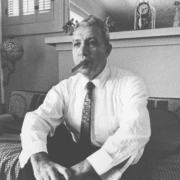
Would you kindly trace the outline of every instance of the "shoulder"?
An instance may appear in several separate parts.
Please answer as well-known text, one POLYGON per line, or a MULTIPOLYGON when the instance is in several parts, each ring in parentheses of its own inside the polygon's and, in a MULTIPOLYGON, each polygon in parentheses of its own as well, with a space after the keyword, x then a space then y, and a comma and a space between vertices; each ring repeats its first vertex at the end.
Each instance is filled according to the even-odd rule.
POLYGON ((77 74, 61 81, 59 83, 52 87, 50 91, 48 92, 55 93, 61 95, 67 95, 80 83, 82 76, 80 73, 77 73, 77 74))
POLYGON ((110 78, 113 83, 117 85, 117 87, 121 88, 121 90, 134 89, 140 89, 144 91, 146 91, 146 86, 144 81, 143 78, 142 78, 136 74, 124 69, 116 68, 118 67, 109 66, 110 78))
POLYGON ((109 66, 108 65, 110 77, 113 79, 116 79, 118 81, 129 82, 138 81, 142 81, 143 83, 143 79, 136 74, 127 70, 118 68, 117 67, 109 66))
POLYGON ((60 82, 59 81, 59 86, 61 86, 65 88, 71 88, 75 87, 79 82, 80 84, 81 78, 82 80, 82 75, 79 73, 77 73, 77 74, 68 78, 63 80, 60 82))

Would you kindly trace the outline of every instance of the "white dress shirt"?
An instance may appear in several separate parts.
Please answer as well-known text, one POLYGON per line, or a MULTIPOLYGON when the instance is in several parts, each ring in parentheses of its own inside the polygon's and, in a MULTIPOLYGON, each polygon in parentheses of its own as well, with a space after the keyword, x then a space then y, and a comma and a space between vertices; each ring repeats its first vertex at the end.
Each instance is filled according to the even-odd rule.
MULTIPOLYGON (((144 147, 148 141, 151 133, 149 115, 148 111, 146 107, 148 98, 145 85, 141 78, 127 71, 112 67, 106 66, 102 73, 93 80, 95 87, 93 91, 93 101, 91 125, 91 140, 94 145, 101 147, 100 149, 88 157, 87 159, 96 171, 103 179, 112 180, 120 179, 123 172, 132 164, 137 163, 143 153, 144 147), (115 166, 127 159, 129 158, 125 165, 120 169, 115 166)), ((67 79, 62 81, 55 86, 48 92, 43 104, 35 111, 27 113, 24 120, 21 136, 22 142, 22 151, 19 158, 21 167, 24 167, 31 155, 42 151, 47 152, 46 141, 47 134, 53 135, 57 126, 61 123, 65 123, 67 127, 71 132, 75 141, 78 142, 80 137, 80 133, 83 104, 86 91, 85 87, 88 81, 89 80, 79 73, 67 79)))

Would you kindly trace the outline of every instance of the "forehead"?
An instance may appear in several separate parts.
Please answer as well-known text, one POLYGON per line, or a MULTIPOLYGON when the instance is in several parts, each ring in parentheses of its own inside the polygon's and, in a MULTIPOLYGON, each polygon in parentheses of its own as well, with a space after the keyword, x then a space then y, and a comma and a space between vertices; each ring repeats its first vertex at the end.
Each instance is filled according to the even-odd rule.
POLYGON ((81 26, 77 28, 73 34, 73 41, 79 40, 83 40, 83 39, 85 40, 90 38, 94 38, 100 40, 98 41, 102 41, 102 33, 99 27, 95 26, 81 26))

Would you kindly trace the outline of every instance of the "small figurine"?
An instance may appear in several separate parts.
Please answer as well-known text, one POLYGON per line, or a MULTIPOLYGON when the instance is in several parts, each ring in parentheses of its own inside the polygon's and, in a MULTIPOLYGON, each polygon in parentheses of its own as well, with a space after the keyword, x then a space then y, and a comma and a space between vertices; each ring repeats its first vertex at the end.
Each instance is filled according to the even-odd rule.
POLYGON ((75 28, 78 24, 78 21, 76 19, 75 24, 75 28))
POLYGON ((175 1, 174 4, 176 6, 174 19, 173 26, 174 27, 180 27, 180 2, 179 1, 175 1))
POLYGON ((109 32, 115 32, 115 25, 114 27, 115 23, 116 22, 110 22, 110 17, 108 16, 105 21, 106 27, 108 28, 109 32))
POLYGON ((75 25, 74 22, 74 18, 73 18, 70 20, 62 27, 65 33, 66 34, 73 35, 75 25))
POLYGON ((115 28, 115 22, 113 21, 110 26, 109 28, 109 32, 115 32, 116 31, 115 28))
POLYGON ((110 17, 108 16, 105 21, 106 26, 109 30, 110 24, 110 17))

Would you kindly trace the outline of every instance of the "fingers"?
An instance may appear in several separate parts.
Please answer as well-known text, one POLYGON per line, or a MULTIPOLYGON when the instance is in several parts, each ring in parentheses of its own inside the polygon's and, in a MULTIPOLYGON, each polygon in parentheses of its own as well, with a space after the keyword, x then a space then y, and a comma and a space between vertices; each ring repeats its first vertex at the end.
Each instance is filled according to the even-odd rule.
POLYGON ((57 167, 58 172, 64 176, 65 180, 73 180, 72 174, 71 174, 70 170, 66 168, 59 165, 57 167))
POLYGON ((66 168, 60 165, 56 164, 52 162, 48 163, 47 164, 40 167, 36 169, 34 169, 34 173, 36 180, 73 180, 71 172, 66 168))
POLYGON ((50 179, 48 180, 66 180, 64 176, 58 172, 56 171, 50 174, 50 179))

